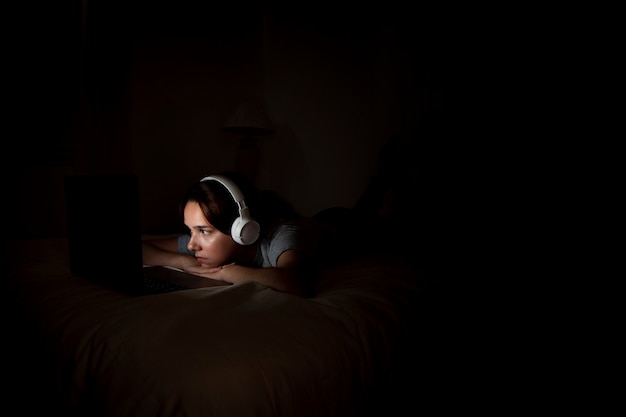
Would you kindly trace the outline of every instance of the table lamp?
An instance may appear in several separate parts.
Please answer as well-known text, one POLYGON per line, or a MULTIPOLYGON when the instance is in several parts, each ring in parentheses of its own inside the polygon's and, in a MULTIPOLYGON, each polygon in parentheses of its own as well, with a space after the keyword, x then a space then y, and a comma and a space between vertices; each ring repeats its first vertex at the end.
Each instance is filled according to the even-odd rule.
POLYGON ((263 105, 256 101, 247 101, 238 106, 224 123, 222 129, 227 132, 233 133, 239 137, 240 143, 237 158, 237 170, 252 183, 255 183, 259 162, 259 150, 256 136, 271 134, 275 131, 274 126, 267 113, 263 105))

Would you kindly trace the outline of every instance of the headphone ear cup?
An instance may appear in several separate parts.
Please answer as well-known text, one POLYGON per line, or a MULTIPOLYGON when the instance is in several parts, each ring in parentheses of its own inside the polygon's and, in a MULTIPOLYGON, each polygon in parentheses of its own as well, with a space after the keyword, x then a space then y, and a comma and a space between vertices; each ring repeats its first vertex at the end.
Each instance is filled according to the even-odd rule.
POLYGON ((245 219, 239 216, 233 223, 231 229, 231 236, 235 242, 241 245, 249 245, 254 243, 258 239, 260 232, 260 225, 256 221, 249 218, 245 219))

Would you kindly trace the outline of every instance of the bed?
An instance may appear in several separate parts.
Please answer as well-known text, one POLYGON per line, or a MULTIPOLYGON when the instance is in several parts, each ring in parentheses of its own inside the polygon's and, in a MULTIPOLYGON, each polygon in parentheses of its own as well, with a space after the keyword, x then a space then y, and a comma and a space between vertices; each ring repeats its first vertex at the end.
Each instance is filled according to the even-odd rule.
POLYGON ((160 416, 220 417, 253 416, 329 416, 404 415, 413 406, 423 410, 434 397, 438 363, 428 329, 433 329, 429 280, 420 273, 415 257, 387 252, 358 254, 325 266, 317 276, 314 296, 306 298, 280 293, 254 282, 131 298, 70 274, 66 241, 62 237, 9 241, 5 250, 11 294, 5 314, 9 356, 10 400, 26 412, 71 416, 153 417, 160 416))

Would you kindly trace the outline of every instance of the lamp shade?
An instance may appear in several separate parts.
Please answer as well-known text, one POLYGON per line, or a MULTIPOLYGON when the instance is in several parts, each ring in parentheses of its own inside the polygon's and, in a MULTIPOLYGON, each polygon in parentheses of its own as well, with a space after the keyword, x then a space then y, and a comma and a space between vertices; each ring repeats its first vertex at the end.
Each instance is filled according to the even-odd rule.
POLYGON ((225 122, 222 129, 229 132, 252 135, 256 135, 269 134, 274 132, 274 126, 263 106, 259 103, 255 101, 249 101, 241 104, 237 107, 225 122))

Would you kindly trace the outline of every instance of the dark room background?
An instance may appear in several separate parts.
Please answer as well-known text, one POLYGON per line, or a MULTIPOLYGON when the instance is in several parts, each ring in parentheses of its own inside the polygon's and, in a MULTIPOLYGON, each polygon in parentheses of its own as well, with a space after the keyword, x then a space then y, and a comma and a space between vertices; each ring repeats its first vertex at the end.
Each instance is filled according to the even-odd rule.
POLYGON ((292 203, 300 213, 308 217, 327 207, 352 207, 380 170, 380 152, 392 137, 403 155, 401 175, 418 177, 427 166, 446 166, 446 142, 438 132, 445 119, 446 53, 443 40, 447 35, 439 13, 422 5, 400 6, 400 2, 365 3, 260 1, 216 2, 72 1, 20 6, 10 12, 14 30, 9 47, 10 131, 3 157, 7 229, 12 236, 62 236, 65 232, 63 193, 64 175, 91 173, 135 173, 139 178, 143 233, 154 234, 178 232, 177 202, 186 186, 208 174, 235 169, 239 143, 236 136, 221 129, 224 122, 239 104, 252 100, 263 103, 276 128, 272 134, 257 137, 261 157, 255 179, 258 188, 273 190, 292 203))

